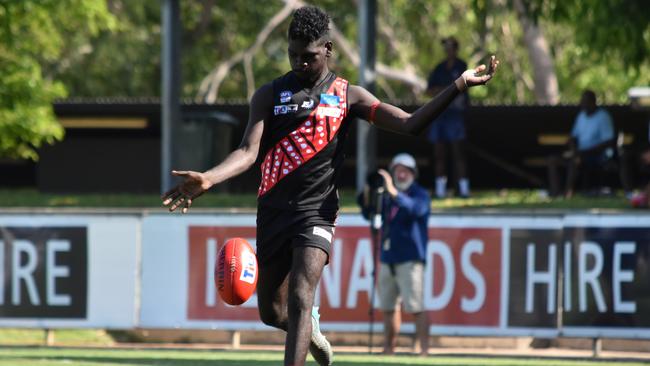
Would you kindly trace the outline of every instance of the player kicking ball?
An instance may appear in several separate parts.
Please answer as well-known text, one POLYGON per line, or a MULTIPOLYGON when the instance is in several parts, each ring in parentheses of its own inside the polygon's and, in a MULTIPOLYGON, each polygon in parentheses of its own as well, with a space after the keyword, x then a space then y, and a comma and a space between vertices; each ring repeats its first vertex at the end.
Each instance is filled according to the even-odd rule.
POLYGON ((258 89, 251 99, 248 124, 241 145, 228 155, 223 162, 206 172, 172 171, 173 175, 185 178, 184 182, 163 195, 163 203, 172 211, 179 209, 185 213, 197 197, 212 187, 249 169, 261 153, 261 181, 258 192, 257 225, 257 257, 259 265, 257 292, 260 318, 266 324, 286 331, 284 365, 304 365, 308 349, 319 365, 332 365, 332 348, 319 329, 319 314, 313 306, 315 292, 324 267, 328 262, 338 208, 337 180, 344 158, 343 153, 345 140, 354 118, 359 117, 387 130, 414 135, 418 135, 461 93, 469 87, 486 84, 493 76, 499 63, 492 55, 489 65, 465 71, 457 80, 412 114, 379 100, 364 88, 349 83, 329 70, 327 62, 334 49, 329 36, 329 16, 318 7, 302 7, 295 12, 288 33, 288 53, 291 71, 258 89))

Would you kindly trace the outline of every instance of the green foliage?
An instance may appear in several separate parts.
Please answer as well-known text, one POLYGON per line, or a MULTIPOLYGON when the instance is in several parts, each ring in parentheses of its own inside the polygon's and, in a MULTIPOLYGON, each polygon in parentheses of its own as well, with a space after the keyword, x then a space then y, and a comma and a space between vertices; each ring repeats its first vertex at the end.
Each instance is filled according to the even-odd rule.
MULTIPOLYGON (((471 91, 473 100, 479 103, 502 104, 534 103, 532 71, 521 28, 511 3, 492 0, 453 0, 442 2, 419 0, 378 0, 378 17, 377 60, 395 69, 412 70, 422 78, 426 78, 434 66, 445 57, 439 40, 452 34, 460 40, 460 55, 471 67, 483 61, 493 52, 503 60, 498 79, 487 88, 476 88, 471 91)), ((626 17, 630 10, 621 8, 619 0, 611 0, 583 5, 600 10, 586 20, 578 16, 582 2, 541 0, 531 4, 551 48, 560 87, 562 103, 576 103, 584 87, 595 88, 605 103, 626 103, 628 87, 650 82, 650 65, 647 59, 636 57, 602 57, 613 52, 599 52, 610 46, 614 50, 623 46, 632 49, 643 50, 645 46, 635 42, 640 38, 627 38, 631 33, 630 29, 638 29, 645 16, 640 11, 626 33, 609 31, 620 24, 602 21, 603 8, 618 12, 616 17, 626 17), (586 37, 597 33, 601 48, 593 48, 591 39, 586 37), (594 19, 600 20, 597 27, 589 23, 594 19)), ((135 2, 113 0, 111 11, 118 20, 118 31, 105 31, 91 41, 93 52, 80 59, 77 67, 68 67, 52 76, 64 82, 75 96, 124 96, 159 95, 160 41, 160 3, 154 0, 135 2), (84 67, 84 76, 77 73, 78 67, 84 67)), ((180 3, 183 28, 183 97, 192 98, 197 92, 201 81, 215 66, 250 46, 266 23, 284 4, 279 0, 256 7, 252 1, 218 2, 203 0, 188 0, 180 3)), ((269 37, 252 61, 253 76, 257 87, 288 70, 285 41, 288 18, 269 37)), ((311 2, 329 11, 335 23, 355 49, 358 42, 358 20, 355 2, 348 0, 324 0, 311 2)), ((403 83, 379 77, 376 94, 383 99, 424 101, 426 96, 414 94, 411 87, 403 83)), ((221 87, 219 97, 224 100, 246 99, 246 80, 244 68, 239 63, 229 73, 221 87)), ((355 83, 359 79, 357 70, 336 45, 331 67, 355 83)), ((636 33, 647 39, 647 33, 636 33)))
POLYGON ((50 144, 63 137, 63 130, 56 120, 52 110, 52 102, 55 98, 64 97, 67 93, 63 84, 47 76, 43 65, 60 58, 64 49, 73 43, 67 35, 75 34, 78 39, 85 35, 97 34, 100 29, 112 26, 112 19, 101 0, 33 0, 17 1, 1 0, 0 5, 0 67, 2 71, 0 78, 0 157, 38 159, 36 149, 45 143, 50 144))
POLYGON ((628 103, 627 91, 630 87, 650 85, 650 13, 647 0, 534 0, 525 2, 543 29, 552 48, 559 83, 564 102, 577 103, 582 90, 589 88, 594 90, 604 103, 628 103))
POLYGON ((650 54, 650 13, 647 0, 534 0, 527 3, 533 14, 540 18, 548 19, 569 26, 573 32, 573 38, 576 44, 585 48, 599 61, 606 62, 613 58, 617 59, 626 67, 637 67, 646 62, 650 54))
POLYGON ((0 156, 12 158, 24 158, 37 159, 36 149, 44 143, 51 143, 63 137, 63 130, 56 121, 52 111, 51 101, 55 98, 65 96, 64 89, 61 83, 54 83, 43 79, 40 66, 29 56, 13 54, 0 45, 0 69, 4 70, 0 81, 0 156))
MULTIPOLYGON (((160 70, 161 4, 159 0, 110 0, 16 1, 0 0, 0 16, 7 19, 5 29, 0 32, 11 53, 25 54, 34 61, 25 63, 16 56, 0 55, 3 65, 11 60, 39 78, 31 83, 47 100, 65 95, 61 83, 72 97, 121 97, 156 96, 160 95, 160 70), (19 30, 30 42, 8 43, 4 39, 15 38, 19 30)), ((460 56, 471 66, 481 63, 493 52, 503 61, 498 76, 487 88, 475 88, 470 92, 475 103, 500 104, 534 103, 532 68, 512 1, 482 0, 454 0, 435 2, 424 0, 378 0, 377 60, 397 70, 410 70, 424 79, 445 56, 439 40, 453 34, 460 42, 460 56)), ((529 5, 547 39, 554 61, 561 94, 561 103, 576 103, 585 87, 595 89, 603 103, 626 103, 629 86, 650 84, 648 12, 644 12, 645 0, 533 0, 522 2, 529 5)), ((281 0, 265 2, 263 7, 253 0, 229 1, 185 0, 181 3, 182 37, 182 96, 189 99, 195 96, 203 79, 217 65, 253 44, 259 32, 273 15, 285 5, 281 0)), ((288 71, 286 33, 290 19, 286 19, 271 34, 252 60, 253 78, 257 87, 288 71)), ((358 18, 355 0, 319 0, 310 2, 326 9, 354 49, 358 51, 358 18)), ((424 101, 426 96, 415 93, 411 86, 379 76, 376 93, 383 100, 424 101)), ((244 100, 247 94, 245 70, 240 62, 230 70, 220 89, 220 100, 244 100)), ((335 44, 331 67, 354 83, 358 81, 358 70, 342 53, 339 45, 335 44)), ((2 82, 4 95, 9 92, 2 82)))
MULTIPOLYGON (((160 83, 160 65, 161 11, 160 2, 156 0, 138 1, 126 1, 117 0, 108 2, 105 11, 110 22, 106 27, 100 28, 93 32, 69 30, 64 33, 70 41, 58 59, 46 60, 47 73, 50 77, 62 81, 70 91, 71 96, 80 97, 111 96, 146 96, 159 95, 160 83)), ((97 0, 96 3, 104 3, 104 0, 97 0)))

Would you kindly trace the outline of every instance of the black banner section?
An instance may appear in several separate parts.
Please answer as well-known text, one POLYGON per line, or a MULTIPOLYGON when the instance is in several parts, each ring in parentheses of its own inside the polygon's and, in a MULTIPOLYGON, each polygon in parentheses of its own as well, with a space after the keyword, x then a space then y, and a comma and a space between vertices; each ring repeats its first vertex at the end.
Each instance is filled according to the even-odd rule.
POLYGON ((564 242, 562 250, 564 279, 562 283, 563 289, 563 325, 575 327, 650 327, 650 228, 578 227, 566 227, 564 231, 564 242))
POLYGON ((88 257, 87 238, 87 229, 83 227, 0 227, 0 318, 85 318, 87 311, 87 261, 88 257))
POLYGON ((508 324, 513 327, 556 328, 558 324, 557 313, 557 287, 559 263, 558 259, 559 247, 562 237, 562 231, 550 229, 512 229, 510 236, 510 267, 508 324))

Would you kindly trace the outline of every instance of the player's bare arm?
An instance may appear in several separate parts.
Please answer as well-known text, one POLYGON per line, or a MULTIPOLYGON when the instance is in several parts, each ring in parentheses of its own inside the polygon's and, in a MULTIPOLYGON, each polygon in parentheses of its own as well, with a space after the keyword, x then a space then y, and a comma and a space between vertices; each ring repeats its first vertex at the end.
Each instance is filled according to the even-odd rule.
POLYGON ((268 84, 259 89, 253 96, 251 102, 248 123, 242 140, 238 148, 233 151, 219 164, 211 169, 204 172, 188 171, 171 171, 172 175, 182 177, 186 180, 162 195, 163 205, 168 206, 171 212, 182 206, 181 213, 186 213, 191 206, 194 199, 198 197, 215 185, 223 182, 242 173, 250 168, 256 162, 264 127, 264 121, 272 103, 272 86, 268 84))
POLYGON ((373 95, 364 88, 357 86, 350 86, 349 95, 351 106, 355 114, 384 129, 400 133, 412 135, 418 135, 423 132, 436 117, 441 114, 454 99, 458 95, 470 87, 486 84, 494 75, 499 64, 495 56, 491 56, 489 66, 483 65, 466 71, 452 84, 442 90, 430 101, 411 114, 397 107, 387 103, 382 103, 373 95))

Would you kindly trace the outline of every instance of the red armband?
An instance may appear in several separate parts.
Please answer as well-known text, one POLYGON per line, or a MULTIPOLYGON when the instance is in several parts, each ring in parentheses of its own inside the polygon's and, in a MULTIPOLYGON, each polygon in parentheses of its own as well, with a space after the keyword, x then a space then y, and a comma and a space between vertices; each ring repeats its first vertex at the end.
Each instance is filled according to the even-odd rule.
POLYGON ((382 102, 377 101, 373 103, 370 108, 369 121, 370 123, 374 123, 375 122, 375 118, 376 110, 381 103, 382 102))

